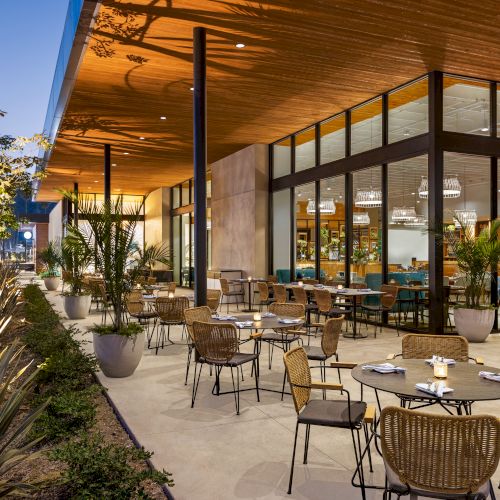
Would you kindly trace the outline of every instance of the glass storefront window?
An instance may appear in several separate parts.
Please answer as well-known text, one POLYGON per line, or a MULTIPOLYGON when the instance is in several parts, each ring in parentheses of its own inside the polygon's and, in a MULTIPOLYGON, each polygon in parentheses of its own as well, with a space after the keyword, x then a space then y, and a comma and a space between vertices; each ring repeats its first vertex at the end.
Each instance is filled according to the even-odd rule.
POLYGON ((181 198, 181 202, 182 206, 189 205, 190 203, 190 184, 189 180, 182 183, 181 192, 182 194, 181 198))
POLYGON ((295 271, 297 279, 306 278, 315 278, 315 202, 315 183, 309 183, 295 188, 295 271))
POLYGON ((180 207, 180 186, 174 186, 172 189, 172 208, 174 209, 180 207))
POLYGON ((278 178, 287 175, 291 173, 291 138, 289 137, 277 143, 272 146, 273 150, 273 178, 278 178))
POLYGON ((295 135, 295 171, 299 171, 314 167, 316 163, 315 154, 315 127, 311 127, 295 135))
POLYGON ((445 131, 457 132, 480 135, 489 135, 489 115, 490 111, 489 82, 446 75, 443 78, 443 127, 445 131))
POLYGON ((322 164, 337 160, 345 157, 345 115, 343 112, 342 114, 335 116, 330 119, 325 121, 320 124, 320 157, 320 164, 322 164))
POLYGON ((320 184, 320 236, 320 247, 321 251, 320 264, 320 275, 326 284, 336 282, 345 282, 345 217, 346 213, 345 206, 345 184, 344 175, 331 178, 322 180, 320 184))
POLYGON ((388 139, 389 143, 395 142, 429 132, 428 131, 428 78, 426 77, 389 93, 388 98, 388 139))
POLYGON ((291 231, 290 218, 290 189, 274 192, 272 195, 273 237, 273 272, 281 283, 290 281, 290 235, 291 231))
POLYGON ((181 224, 181 216, 173 216, 173 225, 172 229, 173 237, 172 245, 173 259, 173 268, 174 280, 177 284, 181 283, 180 279, 181 273, 181 230, 180 232, 181 224))
POLYGON ((191 216, 189 213, 181 215, 181 253, 180 257, 181 263, 181 286, 187 287, 191 286, 192 278, 191 255, 192 255, 191 242, 191 216))
POLYGON ((382 99, 379 97, 355 108, 351 112, 351 153, 352 155, 376 148, 382 146, 382 99))

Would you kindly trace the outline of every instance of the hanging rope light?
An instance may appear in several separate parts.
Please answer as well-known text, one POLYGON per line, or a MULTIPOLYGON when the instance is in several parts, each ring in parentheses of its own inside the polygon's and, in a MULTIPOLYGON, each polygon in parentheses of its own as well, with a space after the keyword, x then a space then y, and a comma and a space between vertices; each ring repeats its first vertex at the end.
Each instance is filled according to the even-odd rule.
MULTIPOLYGON (((450 176, 443 179, 443 198, 447 198, 447 199, 460 197, 461 193, 461 186, 458 177, 454 176, 450 176)), ((420 185, 418 189, 419 197, 423 199, 427 199, 429 190, 428 187, 428 177, 422 177, 420 185)))
POLYGON ((353 212, 353 225, 369 225, 370 223, 370 218, 368 212, 353 212))
MULTIPOLYGON (((327 199, 320 201, 319 206, 320 213, 325 214, 336 214, 336 207, 335 203, 333 199, 327 199)), ((307 207, 307 214, 314 214, 316 209, 315 200, 309 200, 307 207)))
POLYGON ((466 227, 471 227, 476 225, 477 219, 477 215, 476 210, 472 209, 465 209, 461 210, 454 210, 454 224, 457 229, 462 227, 462 224, 465 224, 466 227))
POLYGON ((392 214, 392 222, 404 222, 413 221, 417 216, 416 212, 414 207, 394 207, 392 214))
POLYGON ((381 190, 371 189, 369 190, 358 190, 356 194, 355 203, 356 207, 382 207, 382 194, 381 190))
POLYGON ((410 227, 416 227, 427 226, 427 220, 424 216, 418 215, 412 220, 406 221, 405 220, 404 225, 410 227))

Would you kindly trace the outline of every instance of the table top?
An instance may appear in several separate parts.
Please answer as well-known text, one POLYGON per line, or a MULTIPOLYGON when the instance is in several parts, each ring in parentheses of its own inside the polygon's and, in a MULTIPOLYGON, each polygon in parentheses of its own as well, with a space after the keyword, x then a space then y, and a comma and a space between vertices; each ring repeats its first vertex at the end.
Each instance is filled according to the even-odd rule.
POLYGON ((259 321, 253 321, 253 314, 231 314, 238 319, 236 320, 219 320, 212 318, 210 322, 217 323, 230 323, 234 324, 237 322, 251 321, 254 323, 250 326, 242 326, 234 325, 240 329, 254 329, 258 330, 271 329, 285 329, 295 327, 301 327, 305 320, 295 324, 288 324, 280 323, 278 319, 296 319, 286 316, 278 316, 270 318, 263 318, 259 321))
POLYGON ((264 278, 253 278, 250 280, 247 278, 239 278, 237 279, 232 279, 229 281, 236 283, 250 283, 265 282, 268 281, 264 278))
MULTIPOLYGON (((310 285, 306 284, 301 286, 305 291, 310 292, 316 290, 328 290, 332 294, 343 296, 341 295, 350 296, 357 296, 380 295, 384 295, 385 292, 374 290, 366 291, 362 291, 362 289, 345 288, 339 289, 335 287, 324 286, 322 287, 318 287, 314 285, 310 285)), ((285 288, 290 288, 300 285, 287 284, 285 288)))
MULTIPOLYGON (((433 376, 433 368, 422 359, 407 359, 397 358, 391 361, 385 360, 372 361, 360 364, 352 370, 353 378, 364 385, 383 391, 413 398, 437 399, 437 397, 420 391, 415 388, 416 383, 425 383, 430 379, 437 381, 433 376), (364 364, 377 364, 389 362, 407 369, 405 374, 395 373, 384 374, 362 369, 364 364)), ((448 377, 444 381, 447 387, 452 387, 454 391, 443 395, 442 401, 475 401, 500 399, 500 383, 479 377, 478 373, 482 371, 499 372, 498 368, 465 362, 457 362, 456 365, 448 365, 448 377)))
MULTIPOLYGON (((406 290, 418 292, 423 291, 429 291, 430 288, 429 285, 396 285, 399 290, 406 290)), ((450 290, 465 290, 465 287, 456 285, 449 285, 450 290)))

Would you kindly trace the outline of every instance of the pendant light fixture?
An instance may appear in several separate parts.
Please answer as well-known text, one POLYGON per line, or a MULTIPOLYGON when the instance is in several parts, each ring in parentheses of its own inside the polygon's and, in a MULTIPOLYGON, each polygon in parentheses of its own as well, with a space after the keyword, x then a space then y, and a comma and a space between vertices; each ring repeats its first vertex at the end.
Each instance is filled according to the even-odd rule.
POLYGON ((461 228, 464 223, 465 225, 465 229, 470 228, 474 228, 476 224, 477 220, 477 214, 475 209, 466 209, 466 184, 467 186, 465 165, 463 171, 464 190, 463 205, 463 209, 455 210, 454 213, 454 224, 457 229, 461 228))
POLYGON ((353 212, 353 225, 369 225, 370 223, 370 218, 368 212, 353 212))
POLYGON ((412 221, 417 218, 417 215, 414 207, 408 207, 405 206, 401 207, 394 207, 392 214, 392 221, 397 223, 402 222, 407 222, 412 221))
POLYGON ((373 208, 382 206, 382 193, 380 189, 373 189, 373 169, 371 169, 370 176, 371 176, 370 189, 358 189, 356 193, 355 202, 355 207, 366 208, 373 208))
MULTIPOLYGON (((332 215, 336 213, 336 206, 334 200, 329 198, 324 200, 320 201, 319 206, 319 210, 321 214, 326 214, 332 215)), ((314 214, 316 209, 315 200, 309 200, 307 207, 307 214, 314 214)))
MULTIPOLYGON (((456 198, 460 197, 461 193, 461 185, 457 176, 448 176, 443 179, 443 198, 449 199, 456 198)), ((428 194, 429 190, 428 185, 428 177, 422 177, 420 185, 418 189, 419 197, 423 199, 428 199, 428 194)))

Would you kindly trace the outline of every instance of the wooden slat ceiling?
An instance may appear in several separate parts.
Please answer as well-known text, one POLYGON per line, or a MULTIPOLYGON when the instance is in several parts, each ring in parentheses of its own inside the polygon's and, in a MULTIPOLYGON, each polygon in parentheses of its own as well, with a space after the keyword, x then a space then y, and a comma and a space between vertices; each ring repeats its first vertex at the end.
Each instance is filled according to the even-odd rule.
POLYGON ((194 25, 208 28, 208 158, 211 163, 251 144, 272 142, 287 134, 352 106, 434 69, 489 79, 500 79, 498 44, 500 37, 500 11, 497 0, 456 0, 451 7, 449 0, 396 1, 374 0, 276 0, 272 1, 232 0, 105 0, 81 66, 48 169, 49 176, 43 181, 38 200, 58 199, 55 187, 70 187, 78 180, 81 190, 102 191, 102 143, 111 142, 113 153, 113 189, 133 194, 144 194, 160 186, 169 186, 192 176, 192 32, 194 25), (243 50, 235 47, 238 41, 247 45, 243 50))

